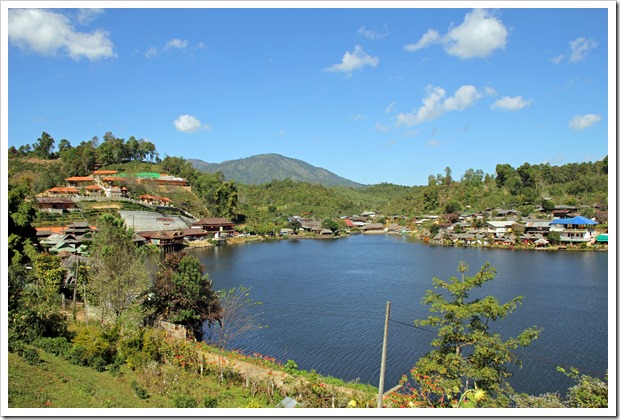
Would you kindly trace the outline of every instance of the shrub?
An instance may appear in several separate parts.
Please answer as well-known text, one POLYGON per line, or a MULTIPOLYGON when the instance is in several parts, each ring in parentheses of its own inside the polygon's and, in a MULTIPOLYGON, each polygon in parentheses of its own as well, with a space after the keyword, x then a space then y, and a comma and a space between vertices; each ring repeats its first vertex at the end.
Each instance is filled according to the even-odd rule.
POLYGON ((149 396, 147 390, 138 384, 136 380, 132 380, 131 384, 130 384, 136 396, 141 399, 147 399, 149 396))
POLYGON ((100 356, 93 356, 95 357, 91 357, 87 358, 86 364, 98 372, 102 372, 106 370, 106 361, 100 356))
POLYGON ((294 376, 298 374, 298 366, 296 362, 292 360, 289 359, 284 365, 284 370, 289 374, 294 376))
POLYGON ((562 408, 566 406, 561 402, 561 398, 558 394, 550 393, 547 393, 536 396, 533 396, 525 394, 518 394, 510 396, 515 403, 515 408, 562 408))
POLYGON ((52 354, 56 356, 65 357, 71 349, 72 346, 65 337, 57 337, 53 338, 45 337, 36 339, 33 343, 33 345, 39 348, 48 353, 52 354))
POLYGON ((176 408, 196 408, 197 404, 196 399, 188 395, 180 394, 178 394, 174 396, 173 401, 176 408))
POLYGON ((203 401, 203 406, 206 408, 216 408, 218 404, 218 401, 216 397, 206 396, 203 401))
POLYGON ((17 353, 25 360, 30 364, 33 365, 37 365, 41 363, 41 359, 39 353, 36 349, 28 347, 24 347, 17 353))
POLYGON ((102 358, 106 363, 111 363, 115 356, 115 340, 117 339, 117 335, 113 332, 107 332, 99 327, 93 326, 87 326, 79 329, 73 341, 74 345, 79 345, 83 347, 85 360, 86 359, 91 362, 98 357, 102 358))
POLYGON ((85 365, 85 359, 86 349, 82 345, 78 344, 74 344, 68 352, 66 357, 69 362, 75 365, 85 365))
POLYGON ((589 375, 580 375, 578 384, 570 388, 569 389, 567 395, 567 404, 569 407, 582 408, 601 408, 608 407, 608 384, 600 379, 588 376, 589 375))

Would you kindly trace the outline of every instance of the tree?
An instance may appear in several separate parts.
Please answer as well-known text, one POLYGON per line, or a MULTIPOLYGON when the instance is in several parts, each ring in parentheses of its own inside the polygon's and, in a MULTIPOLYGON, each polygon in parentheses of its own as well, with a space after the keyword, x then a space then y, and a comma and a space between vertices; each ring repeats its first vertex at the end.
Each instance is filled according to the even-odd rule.
POLYGON ((560 243, 561 237, 560 233, 556 231, 550 231, 547 236, 547 239, 551 245, 557 245, 560 243))
POLYGON ((499 334, 490 331, 489 322, 506 318, 521 302, 524 297, 519 296, 503 304, 492 296, 468 300, 471 291, 494 279, 496 270, 486 262, 475 276, 467 277, 468 266, 460 261, 458 268, 462 278, 451 277, 447 282, 436 278, 432 279, 436 289, 441 289, 444 293, 428 290, 422 302, 430 306, 429 310, 432 314, 425 319, 416 321, 417 325, 436 327, 438 331, 438 337, 431 342, 434 349, 422 357, 415 366, 416 373, 435 382, 438 386, 437 397, 446 395, 449 400, 458 399, 471 389, 479 389, 489 396, 484 404, 504 406, 508 403, 507 396, 513 392, 506 379, 512 375, 507 366, 521 364, 514 353, 514 349, 528 345, 537 338, 541 330, 535 327, 527 328, 516 338, 503 341, 499 334))
POLYGON ((322 222, 322 228, 331 230, 334 235, 337 235, 339 231, 339 226, 337 222, 330 218, 325 218, 322 222))
POLYGON ((203 334, 203 324, 207 322, 211 323, 219 319, 220 313, 220 307, 217 294, 211 288, 212 282, 195 256, 182 252, 167 255, 161 265, 153 285, 147 293, 143 304, 150 314, 151 321, 158 316, 169 322, 182 325, 191 330, 196 340, 202 340, 203 334))
POLYGON ((256 311, 255 306, 263 304, 249 298, 251 289, 240 285, 239 287, 226 290, 217 291, 220 305, 219 317, 216 323, 210 324, 208 331, 208 341, 224 349, 235 339, 249 332, 262 328, 259 319, 260 314, 256 311))
POLYGON ((555 206, 555 203, 547 199, 543 199, 541 205, 546 214, 554 210, 555 206))
POLYGON ((232 221, 237 221, 239 216, 238 209, 238 197, 237 188, 234 181, 228 181, 221 184, 215 192, 216 211, 216 215, 220 216, 232 221))
POLYGON ((122 219, 107 214, 101 217, 97 226, 97 232, 90 247, 90 252, 92 259, 92 291, 100 308, 102 319, 104 318, 106 309, 111 309, 118 322, 120 317, 133 303, 138 296, 147 289, 149 281, 149 275, 144 264, 145 254, 142 250, 137 248, 133 241, 133 230, 127 229, 122 219))
POLYGON ((36 243, 36 231, 31 224, 37 212, 33 207, 29 198, 32 192, 29 186, 25 183, 21 183, 17 184, 9 183, 8 190, 8 240, 9 262, 21 263, 24 258, 34 254, 36 243))
POLYGON ((49 159, 51 156, 55 141, 47 132, 43 132, 41 136, 33 146, 33 151, 36 156, 42 159, 49 159))

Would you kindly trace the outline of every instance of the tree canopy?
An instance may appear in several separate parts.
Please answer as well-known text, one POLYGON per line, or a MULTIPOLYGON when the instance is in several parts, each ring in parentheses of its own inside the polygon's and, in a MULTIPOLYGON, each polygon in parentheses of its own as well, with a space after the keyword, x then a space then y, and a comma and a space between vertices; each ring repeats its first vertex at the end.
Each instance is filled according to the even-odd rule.
POLYGON ((132 306, 138 296, 148 287, 149 276, 144 264, 146 254, 133 243, 133 230, 127 229, 122 219, 107 214, 100 217, 95 236, 89 249, 92 269, 91 286, 92 291, 101 310, 102 319, 104 318, 105 310, 109 307, 117 320, 128 309, 132 306))
POLYGON ((149 318, 151 322, 159 317, 166 321, 184 326, 191 330, 197 340, 201 340, 203 335, 203 325, 205 321, 212 322, 220 318, 220 304, 216 292, 211 289, 212 282, 197 258, 183 252, 168 254, 160 264, 160 268, 153 284, 146 294, 143 305, 149 312, 149 318))
POLYGON ((518 337, 505 340, 496 332, 492 331, 490 323, 507 317, 521 302, 524 297, 518 296, 502 304, 493 295, 469 300, 470 292, 495 278, 496 270, 486 262, 475 276, 466 276, 469 267, 462 262, 457 266, 462 278, 452 277, 447 281, 433 278, 433 286, 441 291, 427 290, 422 302, 429 306, 430 315, 425 319, 416 321, 417 325, 437 328, 438 337, 431 342, 434 349, 422 357, 415 366, 416 376, 433 380, 440 390, 435 396, 438 400, 446 396, 448 400, 457 399, 470 389, 481 389, 490 397, 487 404, 502 406, 508 403, 507 397, 513 391, 506 379, 512 376, 509 366, 520 366, 520 362, 514 353, 515 348, 527 346, 539 336, 541 330, 535 327, 525 329, 518 337))

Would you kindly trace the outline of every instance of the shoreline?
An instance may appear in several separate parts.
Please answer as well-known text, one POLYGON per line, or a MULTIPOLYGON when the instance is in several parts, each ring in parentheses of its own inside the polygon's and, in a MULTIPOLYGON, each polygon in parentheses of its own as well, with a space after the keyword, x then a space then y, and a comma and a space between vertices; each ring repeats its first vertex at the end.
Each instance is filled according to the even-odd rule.
MULTIPOLYGON (((436 243, 429 242, 414 234, 405 234, 393 232, 353 232, 336 236, 305 235, 291 235, 271 237, 264 237, 259 235, 228 238, 225 245, 239 245, 256 242, 287 240, 334 240, 344 238, 353 235, 378 235, 405 236, 429 246, 454 247, 492 249, 498 249, 524 251, 533 251, 556 252, 562 251, 573 252, 577 251, 582 252, 608 252, 608 247, 589 247, 583 248, 579 247, 563 246, 534 247, 522 245, 506 246, 508 245, 492 245, 488 246, 478 245, 460 245, 436 243)), ((204 248, 218 246, 210 240, 189 241, 186 245, 189 248, 204 248)))

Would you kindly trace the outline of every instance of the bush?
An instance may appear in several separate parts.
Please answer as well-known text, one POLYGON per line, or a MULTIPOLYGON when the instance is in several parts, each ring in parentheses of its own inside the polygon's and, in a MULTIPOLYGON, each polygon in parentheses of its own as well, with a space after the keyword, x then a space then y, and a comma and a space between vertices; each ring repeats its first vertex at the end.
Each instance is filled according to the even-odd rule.
POLYGON ((141 399, 147 399, 149 396, 147 390, 138 384, 136 380, 132 380, 131 384, 130 384, 136 396, 141 399))
POLYGON ((589 375, 581 375, 579 378, 578 384, 570 388, 569 389, 567 395, 567 404, 569 407, 582 408, 601 408, 608 407, 608 384, 600 379, 588 376, 589 375))
POLYGON ((72 347, 72 346, 65 337, 59 337, 51 338, 47 337, 43 337, 35 340, 32 344, 37 347, 46 352, 52 354, 56 356, 64 357, 68 354, 72 347))
POLYGON ((290 359, 284 364, 284 368, 285 372, 291 375, 297 375, 299 372, 297 363, 290 359))
POLYGON ((197 404, 196 399, 188 395, 180 394, 176 394, 173 400, 175 407, 178 408, 196 408, 197 404))
POLYGON ((25 359, 29 364, 33 365, 37 365, 41 363, 41 359, 39 353, 36 349, 28 347, 23 347, 18 353, 21 357, 25 359))
POLYGON ((115 359, 117 334, 113 331, 107 331, 95 326, 87 326, 79 329, 73 341, 74 345, 80 345, 84 350, 84 357, 89 365, 98 357, 104 360, 105 364, 110 363, 115 359))
POLYGON ((106 361, 100 356, 95 356, 93 357, 89 357, 86 362, 86 364, 98 372, 102 372, 106 370, 106 361))
POLYGON ((80 366, 85 364, 85 359, 86 349, 82 345, 78 344, 74 344, 68 352, 66 357, 69 362, 75 365, 80 365, 80 366))
POLYGON ((533 396, 525 394, 518 394, 511 397, 514 402, 516 408, 564 408, 565 406, 562 402, 561 398, 558 394, 550 393, 546 393, 537 396, 533 396))
POLYGON ((203 401, 203 406, 206 408, 216 408, 218 404, 218 402, 217 398, 209 396, 206 396, 203 401))

